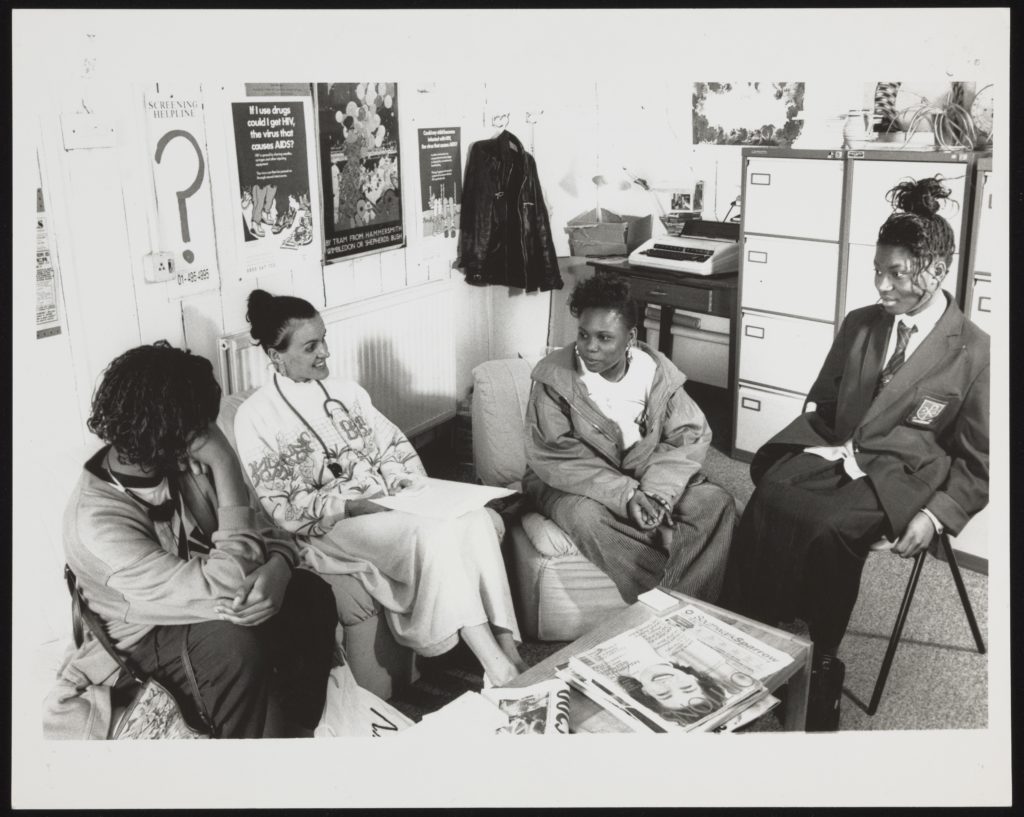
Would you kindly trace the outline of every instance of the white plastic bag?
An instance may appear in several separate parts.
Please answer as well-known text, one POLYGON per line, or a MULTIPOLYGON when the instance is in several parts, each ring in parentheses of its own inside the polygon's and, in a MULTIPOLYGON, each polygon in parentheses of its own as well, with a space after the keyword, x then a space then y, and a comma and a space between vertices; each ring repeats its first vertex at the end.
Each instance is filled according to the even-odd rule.
POLYGON ((345 664, 332 669, 329 677, 325 707, 320 722, 314 731, 314 737, 378 737, 393 734, 413 725, 413 721, 376 695, 358 685, 349 667, 345 664))

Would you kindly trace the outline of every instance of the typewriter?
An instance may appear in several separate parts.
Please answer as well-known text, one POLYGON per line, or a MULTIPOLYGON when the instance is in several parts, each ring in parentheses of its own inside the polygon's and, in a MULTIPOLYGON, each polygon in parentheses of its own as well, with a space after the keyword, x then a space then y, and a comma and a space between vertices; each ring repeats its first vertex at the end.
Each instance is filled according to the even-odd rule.
POLYGON ((630 265, 706 276, 734 273, 739 270, 739 223, 694 220, 685 222, 679 235, 665 235, 650 239, 634 250, 627 258, 630 265))

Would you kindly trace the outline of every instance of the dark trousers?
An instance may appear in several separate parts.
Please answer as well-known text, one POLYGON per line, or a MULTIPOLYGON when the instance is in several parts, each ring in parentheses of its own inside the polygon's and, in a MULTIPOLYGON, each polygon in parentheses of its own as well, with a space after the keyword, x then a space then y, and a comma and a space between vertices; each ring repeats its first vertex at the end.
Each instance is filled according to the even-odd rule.
POLYGON ((128 659, 143 675, 155 677, 176 697, 189 724, 200 729, 203 725, 182 660, 182 645, 186 646, 202 701, 218 738, 259 738, 263 734, 269 695, 274 694, 286 715, 306 729, 313 729, 319 721, 325 703, 327 679, 332 659, 337 618, 333 593, 324 581, 307 570, 295 570, 289 583, 282 608, 274 617, 256 627, 246 627, 220 621, 154 627, 132 651, 128 659))
POLYGON ((634 603, 638 594, 662 585, 704 601, 715 602, 718 598, 736 518, 736 508, 732 496, 723 489, 700 476, 686 488, 673 510, 674 527, 646 531, 617 516, 602 504, 586 497, 547 488, 542 511, 569 535, 583 555, 611 578, 625 602, 634 603))
POLYGON ((887 533, 887 521, 869 477, 853 480, 843 471, 842 461, 829 461, 812 454, 797 452, 786 455, 765 472, 742 516, 731 551, 720 605, 772 625, 799 617, 807 623, 817 651, 834 654, 840 644, 857 599, 863 566, 871 545, 887 533))

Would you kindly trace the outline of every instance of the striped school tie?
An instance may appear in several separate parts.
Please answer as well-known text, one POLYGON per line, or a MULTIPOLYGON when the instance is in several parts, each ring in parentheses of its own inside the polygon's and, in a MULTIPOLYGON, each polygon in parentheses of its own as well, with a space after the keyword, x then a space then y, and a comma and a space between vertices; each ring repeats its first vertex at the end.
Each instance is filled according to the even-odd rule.
POLYGON ((881 372, 875 391, 876 397, 891 380, 897 371, 903 364, 905 360, 905 354, 911 335, 917 331, 917 326, 911 326, 901 320, 897 327, 898 336, 896 346, 892 355, 881 372))

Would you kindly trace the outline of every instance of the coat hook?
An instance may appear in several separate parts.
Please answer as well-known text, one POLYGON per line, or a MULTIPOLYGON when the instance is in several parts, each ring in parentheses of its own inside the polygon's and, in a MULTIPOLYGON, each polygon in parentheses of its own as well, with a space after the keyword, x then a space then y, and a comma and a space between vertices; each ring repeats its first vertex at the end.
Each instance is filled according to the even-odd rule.
POLYGON ((492 117, 492 127, 505 127, 508 125, 510 117, 510 112, 504 112, 506 113, 499 114, 492 117))
POLYGON ((536 112, 526 112, 526 124, 536 124, 545 111, 541 110, 536 112))

